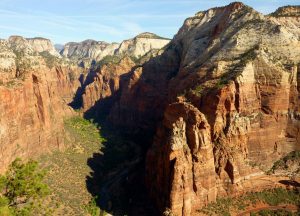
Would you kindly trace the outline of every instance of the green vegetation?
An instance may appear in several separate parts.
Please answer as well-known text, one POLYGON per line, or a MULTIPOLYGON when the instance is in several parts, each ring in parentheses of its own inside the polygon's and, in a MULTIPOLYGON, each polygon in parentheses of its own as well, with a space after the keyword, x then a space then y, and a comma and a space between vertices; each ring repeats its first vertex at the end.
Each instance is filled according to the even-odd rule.
POLYGON ((274 188, 276 189, 266 190, 259 192, 248 193, 241 197, 233 198, 220 198, 214 203, 212 203, 200 210, 199 211, 208 215, 215 215, 213 214, 222 215, 230 215, 230 212, 237 210, 244 210, 245 208, 258 203, 261 202, 265 203, 271 206, 276 206, 282 204, 287 204, 300 205, 300 197, 297 191, 292 190, 288 190, 281 188, 274 188))
POLYGON ((99 216, 101 211, 100 212, 100 208, 97 205, 96 201, 97 197, 93 198, 89 201, 89 203, 85 205, 84 204, 84 208, 86 211, 87 212, 92 216, 99 216))
POLYGON ((198 85, 193 89, 191 90, 195 95, 200 96, 201 96, 202 92, 204 91, 204 87, 202 85, 198 85))
POLYGON ((250 216, 295 216, 299 215, 298 213, 294 213, 286 210, 282 210, 282 209, 280 210, 262 210, 256 213, 250 213, 250 216))
POLYGON ((52 55, 47 51, 44 51, 39 53, 43 58, 45 62, 47 67, 51 69, 54 67, 57 61, 57 57, 56 57, 52 55))
MULTIPOLYGON (((98 144, 105 141, 105 139, 101 137, 99 129, 99 126, 91 120, 91 121, 85 119, 79 116, 76 116, 65 120, 65 126, 68 131, 72 136, 74 139, 75 137, 75 142, 85 144, 98 144)), ((99 148, 99 144, 97 147, 99 148)))
POLYGON ((288 168, 287 165, 287 161, 292 161, 299 160, 300 158, 300 151, 293 151, 291 152, 279 160, 275 162, 271 169, 267 172, 269 173, 272 173, 273 172, 277 169, 281 168, 285 169, 288 168))
POLYGON ((221 76, 217 82, 214 88, 219 89, 220 89, 229 84, 230 81, 233 80, 240 75, 243 69, 247 64, 248 62, 253 61, 256 57, 257 55, 256 50, 260 49, 259 48, 259 45, 256 45, 250 49, 246 52, 241 55, 237 58, 234 60, 238 60, 238 63, 233 65, 229 70, 229 71, 221 76))
POLYGON ((108 55, 106 56, 101 60, 97 63, 97 66, 102 66, 109 63, 117 64, 118 63, 121 61, 122 57, 117 55, 108 55))
POLYGON ((141 34, 137 36, 136 37, 136 38, 140 38, 153 39, 169 40, 171 39, 163 37, 162 37, 152 33, 151 33, 146 32, 141 34))
POLYGON ((128 57, 134 62, 137 64, 139 61, 139 56, 138 58, 134 56, 120 55, 108 55, 106 56, 98 62, 96 63, 95 68, 99 68, 107 64, 118 64, 123 58, 128 57))
POLYGON ((300 6, 299 8, 299 6, 287 5, 288 6, 284 6, 279 8, 274 12, 270 14, 269 15, 269 16, 278 17, 298 17, 300 16, 299 11, 300 6), (288 13, 286 12, 289 10, 292 9, 292 11, 288 13), (294 12, 293 10, 294 8, 294 12))
POLYGON ((97 195, 96 197, 92 198, 89 202, 88 204, 84 205, 84 207, 83 207, 86 211, 88 213, 92 216, 105 216, 108 214, 105 211, 100 209, 97 205, 96 200, 98 199, 97 195))
POLYGON ((17 71, 16 77, 20 77, 23 78, 25 72, 31 68, 31 64, 30 61, 25 58, 25 53, 21 51, 18 51, 14 50, 14 54, 16 55, 15 61, 16 65, 16 73, 17 71))
POLYGON ((53 203, 59 203, 59 206, 54 206, 56 215, 86 215, 87 211, 86 207, 92 198, 93 198, 87 188, 86 183, 86 179, 93 171, 88 163, 89 158, 93 157, 93 154, 103 154, 99 151, 102 146, 102 144, 105 140, 100 134, 98 125, 79 116, 75 116, 64 120, 66 135, 65 139, 66 149, 63 151, 56 151, 51 154, 41 156, 39 160, 42 166, 49 170, 45 178, 45 180, 52 192, 51 201, 53 203))
POLYGON ((42 204, 46 197, 50 193, 48 186, 43 182, 46 172, 39 168, 37 161, 31 161, 24 163, 21 159, 17 159, 13 161, 5 175, 0 176, 0 215, 32 215, 41 214, 46 215, 51 213, 51 210, 42 204))

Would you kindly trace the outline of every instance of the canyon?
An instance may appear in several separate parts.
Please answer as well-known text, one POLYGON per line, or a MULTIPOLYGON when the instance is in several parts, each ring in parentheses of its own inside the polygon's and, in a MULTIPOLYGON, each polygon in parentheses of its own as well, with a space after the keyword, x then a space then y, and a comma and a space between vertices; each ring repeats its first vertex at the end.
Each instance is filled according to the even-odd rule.
POLYGON ((71 42, 56 50, 50 40, 42 38, 24 38, 20 36, 12 36, 6 40, 0 40, 0 155, 0 172, 4 172, 9 164, 17 157, 32 158, 56 150, 64 151, 66 147, 64 120, 79 113, 83 116, 98 122, 104 120, 115 128, 120 128, 131 136, 138 137, 135 145, 142 149, 137 161, 144 167, 140 171, 150 200, 155 204, 158 214, 177 215, 187 216, 201 214, 197 211, 221 197, 232 197, 279 186, 279 180, 291 178, 299 180, 300 174, 298 161, 284 160, 287 165, 275 163, 291 153, 300 151, 300 105, 299 101, 300 69, 300 6, 288 6, 280 8, 272 14, 264 15, 238 1, 228 5, 199 12, 187 19, 172 40, 167 39, 147 32, 120 43, 107 43, 102 41, 88 40, 79 43, 71 42))

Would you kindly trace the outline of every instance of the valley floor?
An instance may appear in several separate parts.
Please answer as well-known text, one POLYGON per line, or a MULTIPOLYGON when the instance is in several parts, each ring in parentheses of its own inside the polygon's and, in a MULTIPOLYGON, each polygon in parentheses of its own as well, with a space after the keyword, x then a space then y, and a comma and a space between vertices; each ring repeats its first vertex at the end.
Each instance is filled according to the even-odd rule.
POLYGON ((144 166, 142 158, 142 151, 131 138, 123 135, 117 130, 104 126, 93 123, 93 120, 87 120, 78 116, 69 119, 65 120, 66 138, 65 136, 66 149, 41 156, 39 160, 41 166, 47 170, 46 182, 49 186, 52 192, 49 201, 50 208, 55 210, 53 215, 98 215, 97 210, 107 216, 109 212, 114 215, 154 215, 152 206, 148 202, 143 184, 144 180, 143 172, 144 166))
POLYGON ((99 131, 96 126, 80 117, 74 117, 65 121, 66 135, 66 143, 67 147, 65 151, 57 151, 50 154, 41 156, 39 160, 41 164, 47 171, 46 182, 49 186, 52 192, 51 203, 57 203, 54 214, 59 215, 83 215, 87 214, 83 207, 92 199, 92 195, 89 192, 86 185, 86 180, 92 171, 92 169, 87 162, 89 158, 93 156, 94 153, 99 153, 103 145, 102 144, 103 139, 101 137, 99 131))

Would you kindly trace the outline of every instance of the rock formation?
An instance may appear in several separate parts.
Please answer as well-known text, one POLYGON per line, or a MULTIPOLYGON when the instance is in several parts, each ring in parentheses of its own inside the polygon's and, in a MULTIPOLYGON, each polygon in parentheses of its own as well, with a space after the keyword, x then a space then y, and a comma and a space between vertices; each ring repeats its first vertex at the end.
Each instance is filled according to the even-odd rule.
MULTIPOLYGON (((150 194, 162 211, 166 206, 176 215, 193 215, 197 209, 221 196, 228 195, 237 195, 245 192, 245 185, 254 177, 263 176, 276 160, 294 150, 300 149, 299 134, 299 67, 300 59, 299 29, 300 23, 298 9, 285 8, 285 11, 293 11, 296 15, 286 17, 282 11, 280 16, 264 16, 253 9, 240 3, 233 3, 225 7, 214 8, 207 11, 197 13, 194 17, 188 18, 177 34, 161 55, 154 58, 132 72, 122 89, 120 99, 114 106, 110 114, 110 119, 116 124, 133 128, 153 129, 159 123, 152 147, 148 151, 146 163, 146 179, 150 194)), ((265 188, 263 183, 253 190, 265 188)))
MULTIPOLYGON (((0 109, 0 173, 4 170, 11 161, 18 157, 27 158, 31 158, 54 149, 62 149, 64 146, 64 129, 63 118, 74 113, 66 104, 72 100, 79 83, 76 79, 71 79, 72 76, 76 77, 80 72, 76 66, 66 65, 61 63, 49 69, 47 56, 41 55, 35 52, 53 52, 48 40, 40 39, 25 39, 21 37, 10 37, 8 41, 5 40, 1 41, 0 66, 0 96, 1 100, 0 109)), ((48 58, 60 59, 48 53, 48 58)))
POLYGON ((86 85, 82 97, 83 102, 82 105, 83 111, 85 112, 92 108, 94 110, 98 113, 105 112, 101 109, 109 109, 112 105, 117 94, 120 88, 121 80, 125 78, 124 75, 130 72, 135 65, 135 63, 128 57, 122 59, 117 63, 109 63, 100 68, 99 71, 95 72, 93 76, 90 84, 86 85), (99 104, 96 103, 99 102, 99 104))
POLYGON ((96 60, 100 60, 106 55, 113 55, 115 50, 118 45, 119 44, 115 43, 110 44, 102 41, 86 40, 78 43, 74 42, 70 42, 64 45, 64 47, 61 51, 61 54, 66 57, 79 60, 87 59, 96 60))
POLYGON ((120 55, 124 55, 124 54, 138 58, 143 56, 150 51, 156 49, 160 49, 167 45, 170 41, 169 39, 165 38, 163 38, 152 33, 151 33, 145 32, 147 33, 142 33, 131 39, 123 41, 117 49, 116 48, 115 54, 120 55))
MULTIPOLYGON (((73 112, 65 104, 78 100, 83 111, 97 116, 109 111, 108 119, 115 125, 127 127, 128 131, 153 131, 153 143, 146 155, 146 183, 151 197, 162 213, 166 207, 176 215, 194 215, 198 209, 222 196, 235 196, 251 190, 259 190, 267 187, 264 182, 257 183, 255 188, 249 187, 253 178, 267 177, 266 173, 276 161, 293 151, 300 150, 300 108, 299 104, 300 66, 300 23, 299 6, 284 7, 269 15, 264 15, 241 3, 235 2, 227 6, 215 8, 201 12, 187 19, 174 38, 170 41, 150 33, 144 33, 118 44, 111 44, 89 40, 78 43, 67 43, 61 52, 64 57, 58 56, 54 48, 48 40, 38 38, 28 39, 16 36, 0 41, 0 95, 1 99, 0 112, 0 169, 4 167, 17 156, 29 157, 45 151, 63 146, 63 117, 73 112), (89 67, 92 61, 98 62, 88 71, 78 69, 76 63, 83 62, 85 67, 89 67)), ((291 170, 296 171, 297 161, 291 164, 291 170)))
POLYGON ((27 39, 20 36, 12 36, 8 39, 9 43, 14 50, 21 50, 27 52, 27 53, 38 52, 38 53, 47 52, 56 57, 60 57, 60 54, 58 53, 49 39, 41 38, 40 37, 34 38, 27 38, 27 39))
POLYGON ((88 67, 92 66, 90 64, 94 61, 96 62, 101 60, 107 56, 130 56, 135 58, 139 58, 143 56, 149 52, 156 49, 158 50, 168 44, 170 40, 156 35, 151 33, 142 33, 132 39, 124 40, 121 44, 115 43, 110 44, 102 41, 86 40, 79 43, 71 42, 66 44, 61 52, 63 56, 83 62, 88 67))

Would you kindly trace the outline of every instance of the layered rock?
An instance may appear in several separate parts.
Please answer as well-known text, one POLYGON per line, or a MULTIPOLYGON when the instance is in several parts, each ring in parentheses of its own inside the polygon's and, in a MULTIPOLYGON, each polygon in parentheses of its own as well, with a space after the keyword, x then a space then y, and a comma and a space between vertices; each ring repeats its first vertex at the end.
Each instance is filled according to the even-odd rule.
POLYGON ((162 48, 169 43, 170 39, 163 38, 151 33, 143 33, 131 39, 125 40, 119 44, 117 43, 107 43, 102 41, 86 40, 78 43, 74 42, 67 43, 61 51, 62 55, 71 59, 79 61, 82 64, 87 67, 91 67, 91 63, 96 62, 101 60, 107 56, 119 56, 123 57, 126 56, 130 56, 136 58, 140 58, 148 53, 153 50, 158 50, 162 48))
POLYGON ((54 56, 59 57, 60 57, 60 55, 56 50, 51 41, 48 39, 37 37, 35 38, 29 38, 27 39, 30 45, 32 46, 33 50, 39 53, 43 52, 47 52, 54 56))
POLYGON ((21 50, 26 53, 31 54, 34 52, 40 53, 45 52, 47 52, 56 57, 60 57, 60 55, 56 50, 51 41, 48 39, 38 37, 36 38, 27 38, 27 39, 20 36, 10 36, 8 40, 10 46, 13 50, 17 51, 21 50))
MULTIPOLYGON (((220 196, 234 196, 249 190, 248 183, 253 178, 265 177, 264 171, 268 170, 275 161, 289 152, 299 149, 299 92, 298 85, 300 55, 299 32, 299 17, 290 18, 265 16, 240 3, 233 3, 225 7, 214 8, 204 12, 200 12, 185 21, 183 26, 161 55, 152 59, 131 73, 129 78, 122 87, 120 99, 114 106, 109 117, 115 124, 135 128, 154 129, 157 122, 161 122, 157 130, 154 142, 148 153, 146 163, 146 179, 150 194, 162 211, 166 206, 176 215, 194 215, 195 211, 220 196)), ((260 180, 259 183, 253 190, 263 189, 267 184, 260 180)))
MULTIPOLYGON (((25 159, 36 157, 41 154, 54 149, 62 149, 64 146, 64 126, 63 122, 65 117, 73 114, 73 111, 66 105, 72 100, 79 83, 75 77, 81 73, 77 67, 64 65, 57 62, 57 65, 49 69, 46 58, 34 52, 42 51, 37 49, 38 43, 33 46, 27 40, 20 37, 1 42, 0 87, 0 96, 1 100, 0 109, 0 172, 2 172, 13 159, 20 157, 25 159)), ((42 49, 48 50, 47 46, 42 49)))
POLYGON ((123 41, 117 49, 116 48, 115 54, 120 55, 124 55, 124 54, 138 58, 143 56, 149 52, 150 51, 156 49, 160 49, 167 45, 170 41, 169 39, 165 38, 163 38, 152 33, 145 32, 147 33, 142 33, 131 39, 123 41))
MULTIPOLYGON (((128 82, 132 82, 127 77, 134 73, 134 77, 138 77, 140 73, 140 66, 151 59, 162 54, 163 50, 161 49, 169 40, 150 33, 144 33, 137 36, 133 39, 127 40, 123 42, 115 49, 112 55, 107 54, 108 47, 103 49, 96 58, 101 60, 89 70, 88 74, 82 78, 82 86, 78 93, 75 101, 74 102, 76 108, 82 108, 83 112, 91 111, 95 114, 96 113, 106 112, 104 110, 108 111, 114 103, 117 98, 119 98, 119 91, 122 82, 126 86, 128 82)), ((127 100, 124 91, 121 100, 127 100)), ((112 118, 117 118, 122 115, 117 115, 112 118)), ((133 102, 128 100, 127 103, 130 104, 133 102)))
POLYGON ((85 112, 91 109, 95 110, 98 114, 105 111, 103 109, 107 110, 111 107, 115 100, 119 91, 121 83, 125 78, 127 73, 129 73, 136 64, 128 57, 126 57, 122 59, 117 64, 111 63, 104 65, 97 71, 92 74, 89 74, 89 77, 85 81, 90 83, 85 86, 84 91, 82 95, 82 107, 84 112, 85 112))
POLYGON ((81 60, 85 59, 85 58, 100 61, 104 56, 109 55, 113 55, 115 50, 118 46, 118 45, 119 44, 115 43, 110 44, 102 41, 88 40, 83 41, 78 43, 74 42, 70 42, 64 45, 64 47, 61 51, 61 54, 66 57, 74 59, 81 60))

